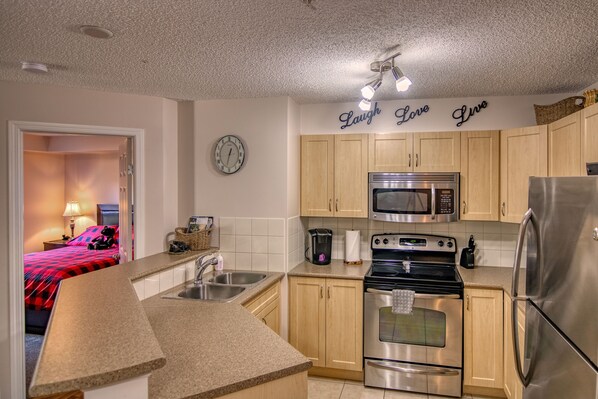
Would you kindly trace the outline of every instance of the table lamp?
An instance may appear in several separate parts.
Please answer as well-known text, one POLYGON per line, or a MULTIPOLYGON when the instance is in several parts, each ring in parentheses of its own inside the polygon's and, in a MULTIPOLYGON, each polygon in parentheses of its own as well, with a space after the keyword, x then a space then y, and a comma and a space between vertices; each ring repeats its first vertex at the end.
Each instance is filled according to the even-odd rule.
POLYGON ((81 216, 81 210, 78 202, 76 201, 69 201, 66 205, 65 210, 63 214, 64 217, 70 217, 70 222, 71 236, 74 237, 75 220, 75 216, 81 216))

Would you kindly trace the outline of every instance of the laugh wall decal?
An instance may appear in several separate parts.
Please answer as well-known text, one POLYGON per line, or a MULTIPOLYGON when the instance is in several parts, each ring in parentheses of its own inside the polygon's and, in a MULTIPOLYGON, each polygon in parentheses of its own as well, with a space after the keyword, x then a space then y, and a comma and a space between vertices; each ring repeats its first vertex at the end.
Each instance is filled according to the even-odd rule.
POLYGON ((375 116, 380 114, 381 110, 378 106, 378 102, 375 102, 373 109, 367 112, 355 117, 353 111, 342 113, 339 117, 339 122, 345 123, 339 128, 344 129, 350 126, 355 125, 361 122, 366 121, 369 126, 375 116))

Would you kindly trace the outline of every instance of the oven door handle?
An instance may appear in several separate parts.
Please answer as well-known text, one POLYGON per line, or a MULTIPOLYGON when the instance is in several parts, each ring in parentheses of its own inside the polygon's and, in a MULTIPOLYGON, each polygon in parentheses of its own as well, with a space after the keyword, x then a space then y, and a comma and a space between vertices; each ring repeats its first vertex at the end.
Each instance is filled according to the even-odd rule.
POLYGON ((376 368, 384 369, 406 373, 410 374, 431 375, 435 375, 450 376, 459 375, 459 371, 453 369, 434 367, 419 368, 411 366, 410 367, 406 367, 390 365, 381 362, 377 362, 368 360, 367 363, 369 365, 376 368))
MULTIPOLYGON (((462 297, 458 294, 429 294, 417 293, 413 296, 417 299, 459 299, 462 297)), ((374 294, 378 294, 390 296, 392 295, 392 291, 388 291, 375 289, 371 288, 367 288, 366 292, 374 294)))

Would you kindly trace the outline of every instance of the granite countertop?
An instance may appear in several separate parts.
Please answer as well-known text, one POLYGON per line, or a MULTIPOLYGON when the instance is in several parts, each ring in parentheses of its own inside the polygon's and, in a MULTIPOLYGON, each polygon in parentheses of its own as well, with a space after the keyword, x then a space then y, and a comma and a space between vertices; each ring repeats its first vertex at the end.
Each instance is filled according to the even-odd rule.
POLYGON ((165 367, 153 372, 149 380, 149 397, 153 399, 172 398, 213 398, 307 370, 311 367, 311 362, 270 329, 239 305, 248 301, 284 277, 284 273, 270 273, 268 277, 245 296, 241 295, 232 303, 208 303, 200 301, 162 299, 159 295, 144 300, 142 304, 168 361, 165 367))
MULTIPOLYGON (((289 358, 289 363, 276 370, 271 369, 264 374, 257 375, 261 369, 253 368, 257 373, 241 381, 233 379, 228 387, 216 370, 193 378, 206 379, 211 376, 219 380, 221 392, 229 392, 308 369, 312 364, 280 338, 274 340, 270 330, 239 305, 282 278, 282 273, 272 274, 259 286, 237 298, 238 303, 222 304, 175 300, 148 299, 147 304, 139 301, 131 281, 196 258, 216 250, 212 248, 182 255, 158 254, 116 266, 64 280, 61 284, 29 391, 31 396, 40 396, 75 390, 95 388, 150 373, 155 374, 166 365, 181 360, 172 357, 184 328, 204 332, 206 341, 215 342, 216 335, 224 338, 237 337, 246 345, 253 340, 257 342, 270 341, 269 351, 286 349, 283 359, 289 358), (177 329, 171 328, 186 318, 187 322, 177 329), (209 322, 203 318, 201 312, 211 315, 209 322), (229 312, 234 316, 233 320, 226 316, 229 312), (195 320, 192 327, 188 320, 195 320), (170 325, 163 320, 171 320, 170 325)), ((207 364, 212 364, 214 351, 197 357, 207 364)), ((255 345, 250 345, 247 350, 250 355, 255 355, 255 345)), ((176 372, 184 373, 189 364, 179 363, 183 369, 176 372)), ((226 366, 240 366, 239 360, 226 366)), ((273 368, 282 363, 269 363, 273 368)), ((165 372, 171 372, 173 367, 167 367, 165 372)))
MULTIPOLYGON (((464 282, 465 287, 477 288, 502 289, 510 296, 512 295, 512 268, 508 267, 493 267, 485 266, 468 269, 459 266, 458 270, 464 282)), ((522 269, 520 273, 518 292, 519 295, 525 295, 525 269, 522 269)))
POLYGON ((315 265, 309 262, 305 261, 288 272, 288 276, 309 277, 324 277, 344 279, 350 279, 363 280, 364 276, 371 266, 371 261, 363 261, 363 265, 352 265, 344 264, 343 260, 335 260, 333 259, 329 265, 315 265))

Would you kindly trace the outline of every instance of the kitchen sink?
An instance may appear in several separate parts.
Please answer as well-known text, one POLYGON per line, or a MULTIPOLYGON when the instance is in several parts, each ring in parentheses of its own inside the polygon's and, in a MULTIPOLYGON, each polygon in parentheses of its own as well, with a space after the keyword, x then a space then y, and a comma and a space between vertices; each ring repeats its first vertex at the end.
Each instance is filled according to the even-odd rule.
POLYGON ((251 285, 263 280, 268 276, 262 273, 244 272, 228 272, 226 273, 220 274, 213 277, 208 281, 215 284, 228 285, 251 285))
POLYGON ((202 300, 213 301, 227 302, 231 301, 243 292, 247 288, 240 286, 233 286, 210 284, 206 284, 196 285, 192 284, 187 286, 181 291, 175 290, 162 296, 165 298, 202 300))

